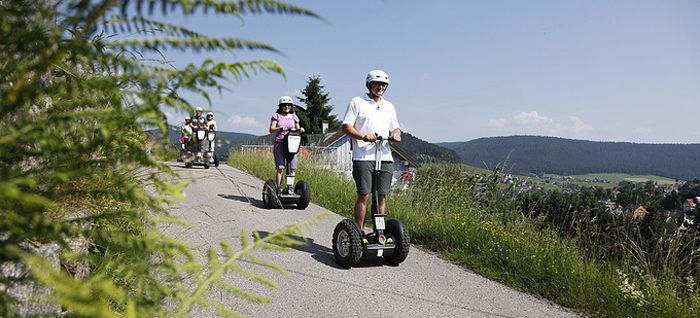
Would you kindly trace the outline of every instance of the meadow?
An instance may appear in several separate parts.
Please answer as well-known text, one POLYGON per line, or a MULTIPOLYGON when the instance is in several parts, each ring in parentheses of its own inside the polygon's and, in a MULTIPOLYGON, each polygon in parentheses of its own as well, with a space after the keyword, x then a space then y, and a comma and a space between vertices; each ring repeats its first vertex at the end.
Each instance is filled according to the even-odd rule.
MULTIPOLYGON (((647 271, 631 256, 616 260, 599 260, 583 248, 577 238, 563 237, 556 231, 543 226, 540 220, 525 216, 517 208, 513 188, 498 183, 499 175, 496 170, 478 179, 462 165, 426 165, 418 171, 417 176, 408 191, 397 192, 389 198, 387 211, 390 215, 400 220, 409 228, 413 243, 437 253, 446 259, 466 267, 482 275, 516 288, 545 298, 589 316, 600 317, 698 317, 700 313, 700 295, 696 287, 697 274, 681 279, 647 271)), ((344 216, 351 217, 354 195, 354 183, 335 172, 317 168, 309 161, 301 161, 298 173, 312 188, 314 202, 344 216)), ((273 178, 274 172, 271 168, 272 158, 266 153, 232 153, 228 163, 263 179, 273 178)))

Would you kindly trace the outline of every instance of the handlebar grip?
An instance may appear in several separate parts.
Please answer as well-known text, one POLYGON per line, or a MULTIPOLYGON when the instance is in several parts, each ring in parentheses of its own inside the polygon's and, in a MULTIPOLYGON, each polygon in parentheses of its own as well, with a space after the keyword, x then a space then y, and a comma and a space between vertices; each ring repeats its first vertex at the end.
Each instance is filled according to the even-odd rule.
MULTIPOLYGON (((377 137, 377 141, 380 141, 384 139, 384 137, 375 132, 375 136, 377 137)), ((390 141, 395 141, 395 139, 390 135, 388 139, 390 141)))

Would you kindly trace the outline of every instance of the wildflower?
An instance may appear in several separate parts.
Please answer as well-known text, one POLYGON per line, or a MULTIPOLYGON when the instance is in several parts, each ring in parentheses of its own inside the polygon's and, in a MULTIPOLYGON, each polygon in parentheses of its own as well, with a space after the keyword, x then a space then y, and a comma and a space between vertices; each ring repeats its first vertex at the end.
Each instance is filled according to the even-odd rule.
POLYGON ((400 176, 400 178, 402 181, 409 182, 414 180, 415 178, 415 173, 414 173, 410 171, 403 171, 400 176))
POLYGON ((621 292, 626 299, 631 299, 635 301, 637 306, 640 307, 648 303, 644 294, 634 283, 630 281, 626 274, 619 269, 617 269, 617 273, 619 278, 621 279, 621 283, 618 287, 621 292))

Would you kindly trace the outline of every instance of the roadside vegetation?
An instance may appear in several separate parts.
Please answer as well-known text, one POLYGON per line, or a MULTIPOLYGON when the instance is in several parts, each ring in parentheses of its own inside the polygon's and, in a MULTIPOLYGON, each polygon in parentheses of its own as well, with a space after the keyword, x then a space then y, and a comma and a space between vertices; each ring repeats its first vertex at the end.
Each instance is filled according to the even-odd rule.
POLYGON ((250 250, 278 244, 295 244, 284 235, 302 236, 299 230, 315 220, 288 227, 263 238, 242 232, 243 246, 237 250, 224 241, 219 248, 210 248, 207 260, 200 261, 185 244, 162 234, 157 227, 161 222, 183 223, 166 212, 167 205, 181 198, 186 183, 172 183, 173 172, 157 159, 173 157, 172 151, 161 148, 146 136, 144 129, 157 128, 167 138, 166 111, 191 112, 193 107, 178 94, 188 90, 208 98, 208 92, 224 89, 220 81, 237 81, 262 72, 285 76, 281 66, 270 60, 216 62, 209 59, 180 68, 168 64, 163 53, 171 49, 205 55, 214 51, 234 54, 241 50, 277 52, 271 45, 251 40, 212 37, 153 18, 174 14, 186 16, 206 12, 230 17, 234 24, 249 14, 273 14, 318 17, 314 12, 280 1, 160 1, 0 0, 0 171, 0 313, 0 317, 31 316, 108 317, 184 317, 196 309, 212 309, 224 316, 238 316, 234 308, 225 308, 208 300, 207 294, 214 289, 235 297, 263 303, 271 300, 242 290, 218 279, 227 272, 253 279, 273 288, 275 284, 236 265, 242 259, 285 272, 271 262, 251 257, 250 250), (32 294, 25 291, 36 287, 40 292, 32 294))
MULTIPOLYGON (((640 223, 628 218, 600 211, 595 196, 571 194, 567 196, 557 191, 545 191, 525 196, 518 195, 511 185, 500 183, 498 168, 485 177, 477 177, 461 164, 424 165, 418 172, 416 179, 408 191, 395 193, 388 201, 388 213, 408 226, 413 242, 438 253, 485 276, 545 298, 588 315, 599 317, 698 317, 700 310, 700 293, 697 289, 699 241, 695 231, 679 232, 676 225, 657 218, 640 223)), ((354 201, 354 186, 351 180, 331 171, 317 168, 310 162, 301 160, 298 172, 312 188, 314 202, 350 218, 354 201)), ((274 177, 269 152, 256 153, 232 153, 229 163, 263 179, 274 177)))

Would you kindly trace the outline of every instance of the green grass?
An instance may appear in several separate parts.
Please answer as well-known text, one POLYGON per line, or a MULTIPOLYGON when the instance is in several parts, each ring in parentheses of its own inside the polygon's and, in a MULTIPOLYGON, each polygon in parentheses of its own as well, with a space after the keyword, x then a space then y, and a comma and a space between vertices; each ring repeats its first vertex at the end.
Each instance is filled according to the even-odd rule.
MULTIPOLYGON (((479 198, 466 191, 464 168, 456 165, 439 168, 425 167, 418 172, 417 186, 410 191, 390 195, 387 210, 391 217, 399 219, 410 229, 412 241, 474 271, 518 289, 539 295, 560 304, 592 316, 609 317, 700 317, 700 294, 695 290, 687 291, 694 286, 637 272, 631 262, 616 264, 605 264, 585 258, 574 241, 562 239, 553 231, 541 230, 534 220, 526 218, 509 208, 508 203, 495 197, 491 204, 483 204, 490 199, 488 192, 479 198)), ((344 216, 351 216, 355 196, 353 183, 330 171, 315 168, 307 162, 301 161, 297 175, 311 185, 314 202, 344 216)), ((233 153, 230 158, 230 163, 264 179, 273 177, 272 159, 269 155, 233 153)))

